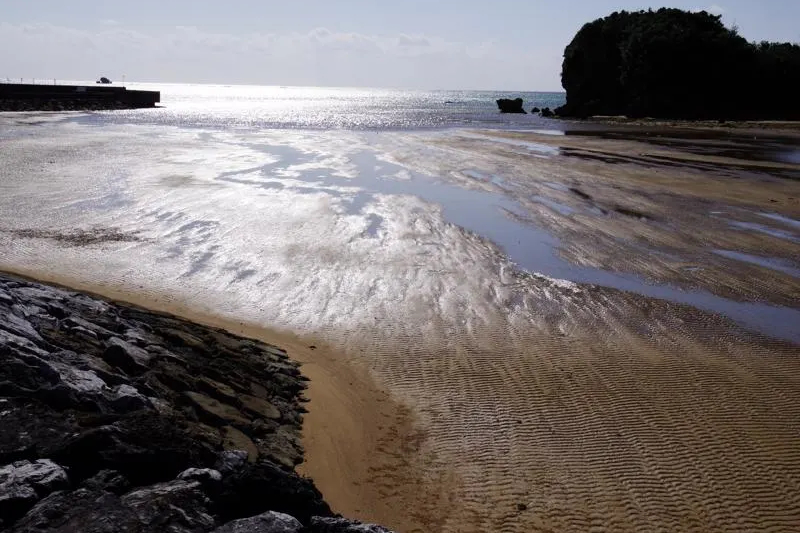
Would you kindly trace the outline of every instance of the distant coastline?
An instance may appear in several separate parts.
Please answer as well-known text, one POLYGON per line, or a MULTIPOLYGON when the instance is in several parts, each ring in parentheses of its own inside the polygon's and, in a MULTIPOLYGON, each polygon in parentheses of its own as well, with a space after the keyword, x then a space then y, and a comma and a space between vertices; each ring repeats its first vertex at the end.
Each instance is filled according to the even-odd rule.
POLYGON ((123 86, 111 86, 109 82, 96 85, 74 85, 6 83, 0 84, 0 111, 55 111, 154 108, 160 100, 160 91, 129 90, 123 86))

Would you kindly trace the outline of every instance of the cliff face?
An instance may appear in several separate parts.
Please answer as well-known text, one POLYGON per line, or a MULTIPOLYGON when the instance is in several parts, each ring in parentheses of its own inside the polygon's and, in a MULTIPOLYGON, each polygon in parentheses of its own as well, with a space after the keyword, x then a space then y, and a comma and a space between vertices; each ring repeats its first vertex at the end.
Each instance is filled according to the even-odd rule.
POLYGON ((303 460, 298 436, 302 422, 304 377, 281 349, 178 319, 27 281, 0 275, 0 446, 0 529, 16 533, 76 531, 89 532, 289 532, 388 531, 376 526, 364 526, 335 517, 311 481, 295 474, 294 466, 303 460))
POLYGON ((618 12, 584 25, 565 50, 562 71, 562 84, 567 92, 567 104, 555 111, 562 116, 620 115, 674 119, 800 119, 800 103, 796 96, 800 91, 800 46, 788 43, 749 43, 733 29, 725 28, 720 17, 704 12, 689 12, 676 9, 663 8, 656 11, 618 12))

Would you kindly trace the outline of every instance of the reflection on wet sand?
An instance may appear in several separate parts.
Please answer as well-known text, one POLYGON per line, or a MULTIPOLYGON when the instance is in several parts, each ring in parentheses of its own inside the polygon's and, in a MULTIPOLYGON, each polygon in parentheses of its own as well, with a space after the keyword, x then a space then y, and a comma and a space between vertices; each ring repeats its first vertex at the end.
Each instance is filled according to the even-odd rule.
POLYGON ((99 132, 80 124, 66 123, 27 131, 4 145, 0 266, 223 324, 255 336, 284 334, 314 379, 306 436, 308 472, 337 511, 410 531, 567 531, 603 526, 618 531, 782 531, 800 522, 800 399, 798 237, 797 165, 791 162, 733 160, 731 154, 708 156, 632 139, 511 132, 366 133, 282 131, 232 132, 108 125, 99 132), (80 243, 53 237, 64 231, 137 236, 80 243), (615 155, 615 164, 568 155, 570 150, 615 155))

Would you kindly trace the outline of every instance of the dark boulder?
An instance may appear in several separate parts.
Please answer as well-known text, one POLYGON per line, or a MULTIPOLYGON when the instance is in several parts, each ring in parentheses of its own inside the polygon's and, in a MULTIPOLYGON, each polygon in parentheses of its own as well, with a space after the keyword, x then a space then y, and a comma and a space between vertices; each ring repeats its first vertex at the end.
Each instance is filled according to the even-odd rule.
POLYGON ((216 460, 215 445, 195 432, 195 427, 181 419, 162 416, 154 416, 148 411, 140 411, 119 418, 115 423, 85 430, 74 437, 61 440, 53 446, 52 457, 71 469, 71 473, 79 479, 85 479, 104 469, 116 470, 125 475, 135 486, 172 479, 181 472, 192 467, 200 468, 211 467, 216 460))
POLYGON ((103 355, 103 359, 110 364, 120 368, 130 374, 137 375, 147 371, 151 358, 150 354, 146 351, 123 340, 113 336, 107 343, 107 347, 103 355))
POLYGON ((213 468, 218 471, 223 475, 231 474, 244 468, 248 460, 248 452, 241 450, 226 450, 219 454, 219 457, 213 468))
POLYGON ((81 484, 81 488, 88 489, 94 491, 103 491, 110 492, 114 494, 120 495, 128 491, 130 487, 129 481, 119 472, 112 470, 102 470, 81 484))
POLYGON ((293 517, 285 514, 270 511, 266 513, 252 517, 233 521, 213 531, 212 533, 299 533, 304 530, 301 523, 293 517))
POLYGON ((392 533, 391 531, 380 526, 370 524, 366 524, 341 518, 325 517, 313 517, 308 528, 309 533, 392 533))
POLYGON ((212 529, 216 524, 214 519, 209 512, 210 502, 198 482, 179 480, 150 486, 130 492, 121 497, 121 502, 132 511, 142 525, 142 531, 167 531, 175 533, 205 531, 212 529))
POLYGON ((109 492, 81 488, 74 491, 63 491, 54 493, 41 501, 10 529, 10 533, 72 533, 76 532, 87 533, 114 533, 134 531, 144 533, 133 511, 122 504, 119 497, 109 492))
POLYGON ((540 113, 542 117, 549 118, 554 116, 554 112, 548 107, 546 107, 540 111, 542 112, 540 113))
POLYGON ((539 107, 534 107, 533 109, 532 107, 531 113, 539 113, 541 111, 539 107))
POLYGON ((524 102, 522 98, 518 98, 514 99, 501 99, 495 100, 501 113, 506 113, 527 114, 523 107, 524 102))
POLYGON ((215 497, 216 511, 226 521, 257 515, 269 511, 284 513, 295 517, 303 523, 308 523, 312 516, 331 516, 332 512, 316 488, 311 481, 268 461, 260 461, 254 464, 248 463, 238 470, 224 477, 219 495, 215 497))
POLYGON ((57 490, 63 489, 69 486, 67 475, 64 469, 47 458, 32 462, 28 461, 20 461, 0 467, 0 523, 9 523, 23 515, 40 499, 57 490))

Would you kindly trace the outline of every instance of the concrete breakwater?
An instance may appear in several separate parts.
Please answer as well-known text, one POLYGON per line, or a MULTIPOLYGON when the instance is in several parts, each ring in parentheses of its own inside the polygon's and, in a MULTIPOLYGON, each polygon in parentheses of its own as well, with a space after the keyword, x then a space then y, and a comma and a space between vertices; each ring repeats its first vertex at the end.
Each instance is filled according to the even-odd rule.
POLYGON ((21 84, 0 84, 0 111, 51 111, 152 108, 160 101, 160 91, 129 90, 122 86, 107 86, 103 85, 93 86, 21 84))
POLYGON ((312 482, 293 471, 304 455, 299 440, 305 379, 283 350, 191 322, 0 274, 0 428, 0 531, 29 532, 230 532, 388 533, 384 528, 354 523, 334 515, 312 482))

